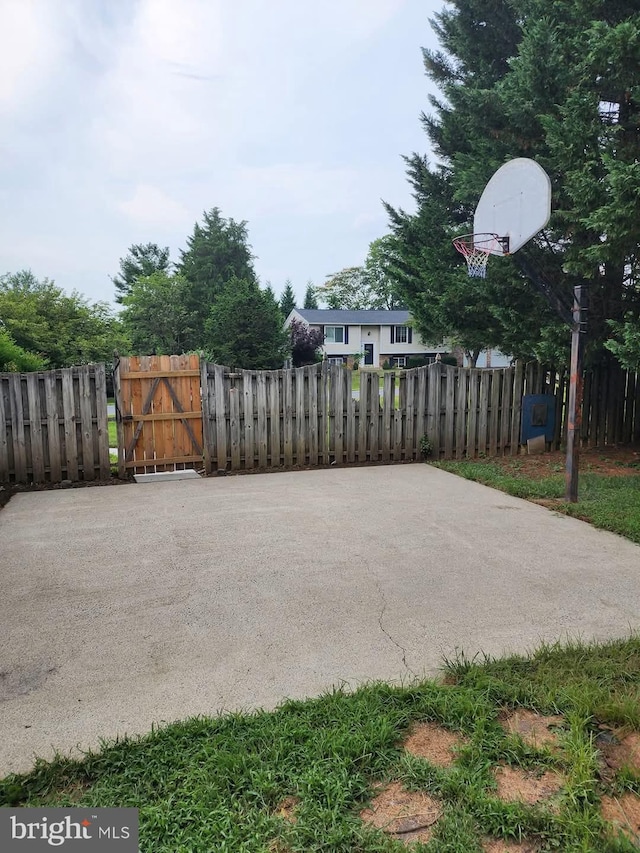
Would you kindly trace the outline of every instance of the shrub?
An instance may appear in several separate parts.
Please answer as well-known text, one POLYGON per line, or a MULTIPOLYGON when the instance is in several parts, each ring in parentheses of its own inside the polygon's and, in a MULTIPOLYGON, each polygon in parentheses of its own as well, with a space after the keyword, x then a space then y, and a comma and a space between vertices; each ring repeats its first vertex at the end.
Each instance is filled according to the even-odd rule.
POLYGON ((433 449, 432 444, 430 440, 426 434, 421 436, 419 443, 421 454, 424 459, 428 458, 432 453, 433 449))
POLYGON ((324 336, 321 330, 313 330, 303 322, 293 319, 289 328, 291 343, 292 361, 294 367, 298 367, 308 364, 312 364, 322 360, 320 350, 324 341, 324 336))

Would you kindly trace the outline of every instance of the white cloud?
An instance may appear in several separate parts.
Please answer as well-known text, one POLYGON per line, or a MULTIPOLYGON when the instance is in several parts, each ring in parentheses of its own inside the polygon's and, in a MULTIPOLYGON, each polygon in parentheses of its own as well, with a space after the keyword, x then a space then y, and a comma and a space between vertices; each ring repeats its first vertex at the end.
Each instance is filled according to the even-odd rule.
POLYGON ((157 227, 165 230, 176 229, 185 229, 190 226, 192 217, 189 211, 185 206, 173 199, 162 190, 150 185, 140 184, 135 187, 132 197, 116 205, 135 225, 157 227))
POLYGON ((207 0, 142 0, 133 19, 97 92, 98 108, 93 127, 93 139, 98 153, 116 176, 165 174, 184 170, 213 138, 211 119, 215 116, 216 89, 222 69, 221 56, 222 27, 220 17, 220 3, 207 0))
POLYGON ((240 200, 253 218, 276 213, 287 213, 291 215, 321 215, 351 210, 359 192, 363 177, 355 169, 333 168, 319 164, 308 163, 292 164, 287 163, 260 167, 242 167, 232 174, 230 191, 240 200))
POLYGON ((256 247, 258 273, 277 282, 291 276, 295 284, 361 260, 368 241, 387 230, 380 197, 399 205, 410 196, 399 154, 420 149, 424 137, 418 119, 427 99, 419 49, 428 39, 427 16, 434 11, 422 0, 326 0, 322 5, 289 0, 79 0, 0 0, 0 94, 1 138, 0 270, 38 265, 37 272, 99 298, 112 296, 109 278, 130 243, 152 240, 179 249, 204 210, 218 205, 225 217, 248 221, 250 242, 256 247))
POLYGON ((29 100, 50 84, 50 73, 62 54, 62 41, 53 3, 48 5, 40 0, 5 0, 0 7, 0 110, 8 111, 28 105, 29 100))

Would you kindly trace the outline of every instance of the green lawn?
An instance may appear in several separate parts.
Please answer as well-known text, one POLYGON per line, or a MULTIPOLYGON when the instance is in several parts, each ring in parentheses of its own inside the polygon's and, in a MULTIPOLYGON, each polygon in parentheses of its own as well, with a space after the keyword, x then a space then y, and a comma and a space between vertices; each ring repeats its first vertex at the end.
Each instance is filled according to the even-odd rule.
MULTIPOLYGON (((384 384, 384 374, 394 372, 396 375, 396 382, 395 380, 396 393, 399 386, 398 376, 400 370, 396 369, 394 371, 381 369, 377 371, 379 378, 379 388, 383 390, 384 384)), ((361 370, 353 370, 352 375, 352 390, 359 391, 360 389, 360 382, 361 370)), ((369 371, 363 370, 362 372, 371 372, 369 371)))
POLYGON ((112 447, 117 447, 117 428, 115 419, 109 419, 108 422, 109 446, 112 447))
POLYGON ((629 840, 617 835, 600 814, 604 802, 626 801, 640 793, 640 772, 626 769, 606 773, 597 756, 604 727, 640 730, 640 639, 635 637, 599 646, 544 647, 528 658, 470 661, 461 656, 445 665, 445 678, 400 688, 377 683, 349 694, 337 690, 310 701, 285 703, 278 711, 194 719, 157 729, 142 739, 111 743, 80 761, 39 762, 29 775, 8 777, 0 783, 0 804, 31 806, 139 807, 142 853, 300 853, 304 851, 380 853, 406 850, 404 845, 359 819, 360 813, 380 791, 376 786, 398 781, 406 790, 427 792, 442 810, 429 843, 410 848, 418 853, 481 853, 490 839, 527 839, 537 844, 536 850, 590 853, 621 853, 638 849, 629 840), (562 787, 553 805, 506 801, 498 796, 495 770, 499 766, 533 776, 548 770, 562 775, 562 787), (450 767, 405 752, 402 742, 415 723, 429 721, 464 738, 450 767), (558 715, 557 746, 535 747, 501 725, 501 715, 520 706, 558 715))
POLYGON ((516 457, 507 464, 503 461, 474 460, 462 461, 444 461, 432 464, 451 472, 525 499, 550 501, 553 509, 582 519, 596 526, 620 534, 640 544, 640 473, 632 473, 625 476, 604 476, 600 474, 581 471, 579 478, 579 502, 573 505, 564 501, 565 488, 564 475, 552 470, 563 467, 555 463, 549 465, 550 471, 545 476, 532 478, 523 464, 516 457))

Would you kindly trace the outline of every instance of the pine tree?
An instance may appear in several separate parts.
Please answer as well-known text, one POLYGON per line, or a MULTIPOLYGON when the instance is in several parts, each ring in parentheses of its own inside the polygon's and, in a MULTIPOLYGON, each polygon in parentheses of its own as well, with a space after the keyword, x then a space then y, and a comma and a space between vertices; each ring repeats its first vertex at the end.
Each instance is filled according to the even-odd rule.
POLYGON ((170 251, 168 247, 160 248, 155 242, 145 244, 135 244, 131 246, 126 256, 120 259, 120 273, 112 278, 116 293, 116 301, 122 304, 123 298, 129 294, 133 285, 138 278, 151 275, 157 272, 168 273, 171 266, 169 255, 170 251))
POLYGON ((295 295, 292 286, 291 282, 288 278, 285 283, 285 287, 280 300, 279 305, 282 315, 285 320, 296 307, 295 295))
POLYGON ((246 223, 223 218, 218 207, 203 214, 203 224, 195 223, 193 234, 187 240, 187 249, 181 252, 181 261, 178 266, 178 271, 187 280, 186 307, 190 317, 191 332, 187 344, 187 349, 200 349, 205 342, 205 324, 213 306, 231 281, 240 280, 253 282, 257 285, 248 238, 246 223))
POLYGON ((636 258, 640 241, 637 207, 639 128, 637 95, 640 73, 640 13, 632 0, 550 2, 543 0, 456 0, 434 20, 442 51, 424 53, 426 72, 442 91, 442 98, 431 98, 433 112, 423 123, 441 164, 435 168, 417 155, 407 158, 408 174, 419 207, 415 216, 387 207, 396 241, 395 270, 414 316, 425 327, 450 325, 451 334, 477 333, 478 339, 512 354, 562 357, 569 345, 565 327, 531 282, 529 270, 545 280, 554 297, 570 304, 573 285, 586 280, 590 285, 590 336, 594 358, 609 334, 609 321, 640 314, 636 258), (466 282, 466 291, 479 308, 475 333, 461 314, 463 282, 455 276, 461 261, 451 251, 451 237, 472 230, 473 211, 487 180, 504 161, 517 156, 533 157, 549 172, 553 185, 553 216, 548 228, 511 258, 491 260, 487 279, 466 282))
POLYGON ((316 290, 312 282, 308 281, 305 292, 304 303, 304 309, 318 309, 319 306, 316 294, 316 290))
POLYGON ((217 363, 242 369, 280 369, 290 351, 290 337, 283 327, 282 317, 278 304, 268 291, 261 290, 254 279, 242 279, 232 278, 217 299, 211 310, 205 326, 205 348, 209 358, 217 363))

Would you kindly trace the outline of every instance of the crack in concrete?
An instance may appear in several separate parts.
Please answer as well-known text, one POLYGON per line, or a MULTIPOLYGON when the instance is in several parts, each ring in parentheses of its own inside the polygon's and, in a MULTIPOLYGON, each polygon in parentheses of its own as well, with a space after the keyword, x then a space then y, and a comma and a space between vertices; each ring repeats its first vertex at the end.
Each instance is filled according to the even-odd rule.
POLYGON ((416 679, 417 675, 407 663, 407 649, 395 640, 393 636, 386 629, 383 624, 383 620, 384 614, 387 608, 387 602, 386 597, 380 585, 379 580, 367 564, 367 569, 373 577, 376 588, 382 602, 382 606, 378 618, 378 624, 382 632, 394 646, 402 652, 401 660, 406 670, 416 679))

